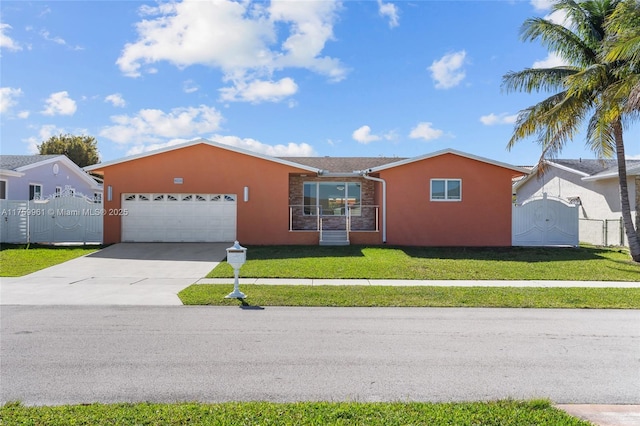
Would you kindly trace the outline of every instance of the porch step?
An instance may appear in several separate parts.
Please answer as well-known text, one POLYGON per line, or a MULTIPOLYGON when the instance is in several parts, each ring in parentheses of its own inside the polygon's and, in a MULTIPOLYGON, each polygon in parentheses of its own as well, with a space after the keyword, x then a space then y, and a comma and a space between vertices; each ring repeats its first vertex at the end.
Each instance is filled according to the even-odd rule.
POLYGON ((320 241, 320 245, 325 246, 340 246, 349 245, 350 243, 348 239, 348 233, 345 231, 322 231, 322 238, 320 241))

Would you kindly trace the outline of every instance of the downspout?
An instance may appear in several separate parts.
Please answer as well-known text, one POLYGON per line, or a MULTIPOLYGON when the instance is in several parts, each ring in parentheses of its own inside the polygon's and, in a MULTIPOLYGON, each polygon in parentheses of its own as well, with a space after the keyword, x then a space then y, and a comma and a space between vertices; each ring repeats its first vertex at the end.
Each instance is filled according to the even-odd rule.
POLYGON ((380 178, 369 176, 367 171, 359 172, 363 178, 374 181, 382 183, 382 192, 383 190, 382 197, 382 241, 385 245, 387 241, 386 218, 386 181, 380 178))

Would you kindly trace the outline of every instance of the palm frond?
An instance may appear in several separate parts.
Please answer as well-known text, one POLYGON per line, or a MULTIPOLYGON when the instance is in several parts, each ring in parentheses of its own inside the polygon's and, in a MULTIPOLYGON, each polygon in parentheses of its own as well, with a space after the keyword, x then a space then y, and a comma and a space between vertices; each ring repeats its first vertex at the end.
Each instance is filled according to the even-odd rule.
POLYGON ((551 96, 540 102, 525 109, 520 111, 516 120, 512 136, 507 145, 507 149, 512 149, 516 142, 526 138, 540 133, 547 125, 545 120, 548 112, 561 102, 566 95, 564 91, 551 96))
POLYGON ((525 21, 521 28, 521 39, 524 41, 531 41, 539 39, 541 43, 551 51, 555 51, 564 59, 573 65, 585 66, 594 63, 597 58, 597 52, 590 46, 582 40, 579 36, 563 26, 541 18, 530 18, 525 21))
POLYGON ((611 85, 611 77, 608 67, 604 64, 594 64, 583 69, 566 78, 566 82, 567 86, 568 96, 575 96, 579 98, 583 98, 591 96, 595 96, 611 85))
POLYGON ((606 117, 611 115, 601 110, 597 107, 595 112, 590 119, 587 129, 586 146, 595 153, 598 158, 612 158, 615 154, 615 140, 613 131, 611 125, 612 120, 606 117))
POLYGON ((528 68, 522 71, 515 72, 511 71, 504 75, 501 87, 503 91, 508 93, 516 91, 523 91, 529 93, 534 92, 560 90, 564 89, 565 79, 579 71, 579 68, 571 67, 556 67, 554 68, 528 68))
POLYGON ((636 64, 640 64, 640 33, 639 35, 630 36, 612 41, 606 51, 605 60, 612 62, 620 60, 627 60, 635 62, 636 64))
POLYGON ((618 78, 615 82, 611 83, 602 96, 603 100, 612 104, 618 105, 618 107, 624 114, 629 115, 631 119, 640 113, 640 73, 632 74, 628 73, 624 78, 618 78))
POLYGON ((593 100, 590 98, 579 98, 565 93, 565 96, 556 104, 542 117, 544 121, 544 125, 538 135, 538 143, 542 146, 544 155, 549 158, 555 158, 562 150, 566 144, 574 139, 586 117, 593 108, 593 100))
POLYGON ((604 36, 603 26, 606 9, 610 8, 610 1, 606 0, 598 2, 586 1, 577 2, 573 0, 558 0, 552 6, 552 10, 564 12, 577 32, 581 36, 582 40, 587 42, 592 49, 596 49, 598 45, 602 40, 604 36))
POLYGON ((626 106, 626 110, 629 112, 640 112, 640 82, 637 82, 630 91, 630 92, 626 106))
POLYGON ((636 0, 622 0, 617 3, 615 8, 611 14, 608 17, 605 24, 605 28, 608 33, 620 34, 629 31, 637 33, 640 22, 640 3, 636 0))
POLYGON ((622 0, 617 4, 615 9, 608 18, 606 22, 605 27, 607 34, 604 59, 611 62, 615 61, 624 60, 631 61, 637 73, 640 66, 640 3, 636 0, 622 0))

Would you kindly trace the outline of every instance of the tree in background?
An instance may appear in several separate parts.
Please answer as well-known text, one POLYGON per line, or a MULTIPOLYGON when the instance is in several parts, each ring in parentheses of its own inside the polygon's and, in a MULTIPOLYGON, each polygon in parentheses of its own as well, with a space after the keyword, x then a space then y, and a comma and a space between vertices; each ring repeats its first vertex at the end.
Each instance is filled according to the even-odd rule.
POLYGON ((611 45, 608 41, 613 34, 609 34, 606 24, 623 0, 557 0, 552 7, 554 11, 563 12, 567 18, 565 26, 540 18, 532 18, 525 21, 521 31, 521 38, 525 41, 538 40, 550 50, 556 52, 568 65, 550 68, 531 68, 516 72, 509 72, 503 76, 503 88, 508 92, 514 91, 535 92, 545 91, 552 92, 551 96, 532 106, 520 111, 513 134, 506 147, 512 148, 516 142, 534 135, 542 149, 540 164, 543 168, 545 160, 555 158, 565 145, 587 124, 586 144, 600 158, 617 157, 622 216, 632 258, 640 263, 640 236, 632 221, 627 181, 626 162, 623 135, 624 126, 638 115, 628 109, 629 95, 625 96, 621 88, 627 74, 624 70, 633 65, 622 56, 613 62, 606 58, 611 45))
POLYGON ((39 154, 64 154, 71 160, 80 167, 83 167, 99 163, 99 156, 97 146, 97 141, 94 137, 88 136, 76 136, 68 134, 62 135, 53 136, 38 146, 39 154))

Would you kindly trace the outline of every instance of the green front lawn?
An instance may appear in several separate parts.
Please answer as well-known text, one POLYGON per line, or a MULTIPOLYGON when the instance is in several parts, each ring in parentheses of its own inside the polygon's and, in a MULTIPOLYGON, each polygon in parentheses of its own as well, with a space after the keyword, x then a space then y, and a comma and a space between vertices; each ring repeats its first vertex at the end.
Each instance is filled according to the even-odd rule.
MULTIPOLYGON (((241 277, 254 278, 380 279, 473 280, 568 280, 591 281, 640 281, 640 264, 633 262, 626 250, 589 247, 571 248, 456 248, 353 246, 334 247, 318 246, 257 246, 248 248, 247 259, 240 272, 241 277)), ((206 276, 210 278, 222 278, 233 277, 233 269, 224 261, 206 276)))
POLYGON ((362 307, 471 307, 516 308, 545 308, 640 309, 640 288, 541 288, 519 287, 451 287, 417 286, 405 287, 383 286, 318 286, 296 285, 240 285, 241 291, 247 295, 246 300, 224 299, 233 289, 233 285, 217 285, 195 284, 181 291, 178 295, 185 305, 202 305, 260 307, 267 306, 362 307))
POLYGON ((19 425, 65 426, 70 425, 285 425, 377 425, 385 426, 402 425, 480 425, 511 426, 530 425, 589 426, 589 423, 570 416, 566 413, 553 407, 548 401, 506 401, 459 403, 400 403, 315 402, 280 403, 260 402, 237 402, 214 404, 190 403, 164 404, 145 403, 131 404, 100 404, 45 407, 26 407, 12 402, 0 408, 0 424, 8 426, 19 425))
POLYGON ((98 246, 54 246, 32 245, 28 246, 24 245, 2 244, 0 247, 0 277, 16 277, 25 275, 72 259, 86 255, 96 251, 102 247, 98 246))

